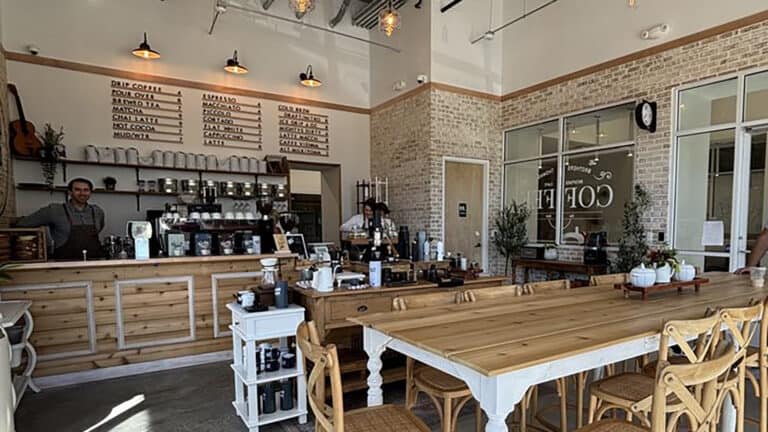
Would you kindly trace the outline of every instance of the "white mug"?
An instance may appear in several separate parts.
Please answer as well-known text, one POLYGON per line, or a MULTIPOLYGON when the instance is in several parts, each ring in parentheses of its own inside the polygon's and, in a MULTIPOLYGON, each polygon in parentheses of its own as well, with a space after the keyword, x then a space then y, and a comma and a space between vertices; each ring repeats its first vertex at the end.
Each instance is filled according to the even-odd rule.
POLYGON ((199 212, 191 212, 189 216, 190 219, 192 220, 196 220, 201 218, 201 216, 199 212))
POLYGON ((211 214, 208 212, 205 212, 201 213, 201 219, 204 220, 210 220, 211 218, 211 214))
POLYGON ((114 150, 110 147, 97 147, 99 162, 114 163, 115 161, 115 155, 114 150))
POLYGON ((133 147, 126 149, 126 163, 134 165, 137 165, 139 162, 138 150, 134 147, 133 147))
POLYGON ((255 300, 255 293, 249 290, 247 291, 239 291, 237 295, 239 301, 242 307, 246 308, 253 307, 255 300))
POLYGON ((228 220, 232 220, 235 219, 234 213, 231 211, 227 211, 226 213, 225 211, 224 219, 228 220))
POLYGON ((215 170, 219 169, 218 165, 218 161, 215 155, 207 155, 206 158, 206 169, 211 170, 215 170))
POLYGON ((152 152, 152 159, 154 166, 163 166, 163 151, 161 150, 155 150, 153 151, 152 152))
POLYGON ((120 147, 116 147, 114 150, 114 158, 116 163, 124 164, 127 162, 127 158, 126 151, 124 148, 120 147))
POLYGON ((99 156, 98 158, 98 153, 97 148, 93 145, 88 145, 85 149, 86 159, 87 161, 92 162, 98 162, 99 156))
POLYGON ((178 151, 176 151, 174 157, 175 155, 175 159, 174 166, 177 168, 186 168, 186 155, 184 152, 178 151))
POLYGON ((328 292, 333 291, 333 279, 332 281, 333 273, 331 267, 322 267, 313 273, 312 287, 319 292, 328 292))
POLYGON ((163 166, 166 167, 170 168, 174 167, 174 152, 169 150, 166 150, 163 154, 163 166))

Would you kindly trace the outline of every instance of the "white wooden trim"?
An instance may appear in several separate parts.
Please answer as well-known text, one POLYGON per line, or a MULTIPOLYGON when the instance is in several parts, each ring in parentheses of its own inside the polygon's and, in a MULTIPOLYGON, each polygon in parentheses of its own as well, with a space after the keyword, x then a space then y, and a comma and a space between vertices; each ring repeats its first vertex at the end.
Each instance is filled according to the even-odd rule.
POLYGON ((481 241, 482 245, 481 252, 482 267, 485 272, 489 272, 489 205, 490 201, 489 188, 489 166, 490 162, 487 160, 446 156, 442 156, 442 188, 441 211, 441 236, 445 242, 445 188, 446 180, 445 176, 446 170, 446 162, 455 162, 480 165, 483 166, 483 188, 484 192, 481 241))
POLYGON ((180 276, 176 277, 147 278, 141 279, 115 280, 115 305, 117 338, 119 350, 145 347, 184 342, 190 342, 196 340, 196 332, 194 302, 194 280, 193 276, 180 276), (121 286, 125 285, 174 283, 175 282, 187 282, 189 317, 190 335, 186 337, 163 339, 142 343, 127 344, 125 339, 122 304, 121 291, 121 286))
POLYGON ((33 290, 65 289, 70 288, 85 288, 86 312, 88 323, 88 342, 89 348, 85 350, 81 350, 42 355, 37 356, 39 360, 50 360, 92 354, 96 353, 96 330, 93 300, 93 290, 91 281, 73 281, 69 282, 40 284, 7 285, 0 287, 0 294, 4 292, 15 292, 33 290))
POLYGON ((229 336, 233 333, 229 330, 223 331, 220 330, 218 304, 218 281, 222 279, 233 279, 255 277, 259 277, 263 274, 261 270, 256 272, 219 273, 211 274, 212 299, 213 317, 213 329, 214 339, 229 336))
POLYGON ((35 378, 35 382, 43 389, 103 380, 185 367, 217 362, 224 362, 232 359, 232 351, 220 351, 216 352, 138 363, 63 374, 35 378))

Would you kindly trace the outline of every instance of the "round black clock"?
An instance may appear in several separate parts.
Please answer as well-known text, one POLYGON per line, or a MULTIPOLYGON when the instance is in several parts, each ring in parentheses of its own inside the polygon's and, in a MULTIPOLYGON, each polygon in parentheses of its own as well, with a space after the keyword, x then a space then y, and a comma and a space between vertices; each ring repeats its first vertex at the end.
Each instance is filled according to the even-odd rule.
POLYGON ((635 118, 637 126, 652 133, 656 131, 656 124, 657 106, 656 102, 651 102, 644 100, 637 104, 635 111, 635 118))

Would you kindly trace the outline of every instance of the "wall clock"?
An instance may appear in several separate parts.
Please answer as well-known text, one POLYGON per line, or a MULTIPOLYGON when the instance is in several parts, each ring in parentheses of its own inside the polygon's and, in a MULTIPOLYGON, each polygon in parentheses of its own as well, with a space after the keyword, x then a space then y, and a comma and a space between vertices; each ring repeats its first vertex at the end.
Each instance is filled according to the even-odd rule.
POLYGON ((657 103, 644 100, 637 104, 635 111, 635 118, 637 126, 652 133, 656 132, 657 103))

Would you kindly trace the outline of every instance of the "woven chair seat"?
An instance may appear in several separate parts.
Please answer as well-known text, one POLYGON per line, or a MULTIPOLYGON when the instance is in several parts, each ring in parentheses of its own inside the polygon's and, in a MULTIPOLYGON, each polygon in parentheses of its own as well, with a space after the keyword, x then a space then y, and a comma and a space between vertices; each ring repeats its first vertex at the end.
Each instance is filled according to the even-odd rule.
POLYGON ((610 419, 608 420, 603 420, 597 421, 578 429, 577 432, 649 432, 650 429, 622 420, 616 419, 610 419))
MULTIPOLYGON (((658 361, 652 361, 643 366, 642 371, 643 374, 655 379, 657 370, 658 361)), ((668 359, 668 363, 677 365, 682 364, 686 364, 690 363, 686 357, 682 356, 673 356, 668 359)))
POLYGON ((344 432, 404 432, 408 431, 419 432, 430 432, 429 427, 413 413, 402 406, 394 405, 381 405, 383 406, 371 407, 348 411, 344 415, 344 432))
POLYGON ((627 401, 636 402, 653 395, 655 384, 655 379, 644 374, 634 373, 624 373, 593 382, 590 386, 590 392, 595 395, 601 398, 605 396, 622 399, 627 401))
POLYGON ((459 393, 468 395, 472 394, 465 382, 443 372, 431 367, 418 367, 414 374, 414 381, 416 385, 423 388, 430 389, 443 393, 451 393, 455 397, 460 396, 459 393))

